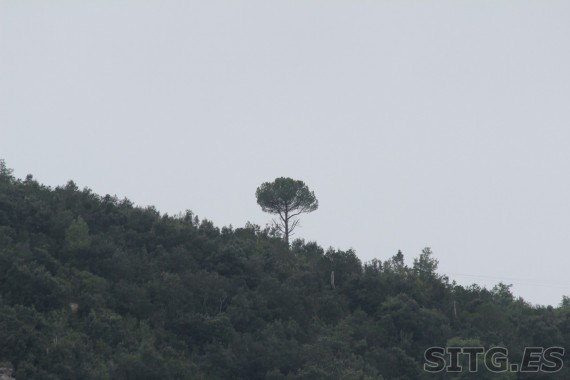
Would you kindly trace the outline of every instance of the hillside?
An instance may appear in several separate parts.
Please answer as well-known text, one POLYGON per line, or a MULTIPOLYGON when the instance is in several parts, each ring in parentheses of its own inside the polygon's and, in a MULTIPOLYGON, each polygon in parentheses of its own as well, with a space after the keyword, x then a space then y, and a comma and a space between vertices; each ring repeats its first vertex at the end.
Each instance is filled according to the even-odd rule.
POLYGON ((429 248, 423 249, 408 267, 402 253, 363 264, 352 250, 322 249, 317 243, 298 240, 289 248, 271 229, 249 224, 241 228, 219 227, 188 212, 177 216, 163 215, 152 207, 136 207, 127 199, 98 195, 71 182, 53 189, 36 182, 31 175, 20 181, 0 160, 0 367, 11 370, 15 379, 358 379, 405 379, 498 378, 505 379, 570 378, 567 362, 556 374, 491 372, 448 374, 429 374, 423 370, 425 349, 435 346, 507 346, 511 363, 521 363, 525 347, 564 347, 570 338, 570 302, 565 298, 559 308, 535 307, 513 297, 507 285, 499 284, 490 290, 476 286, 462 287, 437 274, 437 261, 429 248))

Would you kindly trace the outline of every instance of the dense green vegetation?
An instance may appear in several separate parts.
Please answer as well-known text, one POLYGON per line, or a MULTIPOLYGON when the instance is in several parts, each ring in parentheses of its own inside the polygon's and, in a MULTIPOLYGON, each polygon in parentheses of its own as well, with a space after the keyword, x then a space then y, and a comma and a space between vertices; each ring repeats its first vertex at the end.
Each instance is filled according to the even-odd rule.
MULTIPOLYGON (((15 379, 330 379, 517 378, 516 373, 489 374, 428 374, 423 371, 424 351, 430 346, 460 345, 507 346, 511 362, 520 361, 525 346, 563 346, 570 340, 570 304, 566 298, 559 308, 534 307, 514 297, 503 283, 490 290, 476 286, 462 287, 436 273, 437 262, 427 248, 408 267, 401 252, 386 260, 362 263, 352 250, 323 249, 315 243, 295 240, 290 248, 270 230, 249 224, 243 228, 217 227, 210 221, 198 218, 190 212, 174 217, 160 214, 156 209, 135 207, 131 202, 78 189, 73 182, 54 189, 41 185, 30 176, 23 180, 15 179, 6 165, 0 165, 0 367, 12 367, 15 379)), ((570 378, 566 364, 562 371, 544 378, 570 378)), ((534 379, 543 377, 534 373, 517 377, 534 379)))

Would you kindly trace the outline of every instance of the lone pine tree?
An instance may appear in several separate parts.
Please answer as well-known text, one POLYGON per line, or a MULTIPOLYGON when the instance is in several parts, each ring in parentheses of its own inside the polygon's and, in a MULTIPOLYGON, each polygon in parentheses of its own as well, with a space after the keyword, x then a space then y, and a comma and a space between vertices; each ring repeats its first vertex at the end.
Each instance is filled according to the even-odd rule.
POLYGON ((289 244, 289 238, 292 234, 292 232, 298 224, 299 220, 294 218, 302 213, 308 213, 314 211, 318 208, 318 201, 315 196, 314 192, 310 191, 306 184, 302 181, 284 177, 280 177, 271 182, 266 182, 257 188, 256 194, 257 202, 265 213, 266 212, 279 215, 279 220, 274 222, 279 231, 283 233, 286 243, 289 244))

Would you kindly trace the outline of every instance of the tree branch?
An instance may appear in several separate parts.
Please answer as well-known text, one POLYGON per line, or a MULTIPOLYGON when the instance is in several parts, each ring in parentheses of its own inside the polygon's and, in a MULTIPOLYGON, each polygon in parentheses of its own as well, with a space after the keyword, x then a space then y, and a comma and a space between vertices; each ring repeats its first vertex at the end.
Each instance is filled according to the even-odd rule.
POLYGON ((299 223, 299 219, 295 220, 294 220, 290 228, 289 229, 290 234, 298 224, 299 223))

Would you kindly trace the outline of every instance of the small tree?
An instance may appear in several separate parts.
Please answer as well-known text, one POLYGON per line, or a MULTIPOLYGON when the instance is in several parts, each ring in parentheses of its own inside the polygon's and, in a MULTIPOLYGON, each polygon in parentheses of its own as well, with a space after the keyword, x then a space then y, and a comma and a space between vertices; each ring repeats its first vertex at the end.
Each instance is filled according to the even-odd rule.
POLYGON ((433 253, 430 247, 425 247, 419 257, 419 258, 414 259, 413 268, 420 278, 426 279, 431 277, 435 278, 437 276, 436 272, 439 262, 438 260, 433 257, 433 253))
POLYGON ((91 239, 89 233, 89 229, 87 224, 84 219, 80 215, 69 226, 66 231, 66 243, 68 247, 73 250, 77 250, 84 249, 89 247, 91 243, 91 239))
POLYGON ((4 159, 0 159, 0 182, 5 182, 10 183, 14 181, 14 177, 12 176, 13 170, 7 167, 4 159))
POLYGON ((289 244, 289 238, 300 220, 294 218, 302 213, 308 213, 314 211, 318 208, 318 201, 315 196, 314 192, 310 191, 303 181, 281 177, 272 182, 266 182, 257 188, 256 194, 257 202, 265 212, 279 215, 279 222, 273 220, 278 230, 284 234, 286 243, 289 244))

